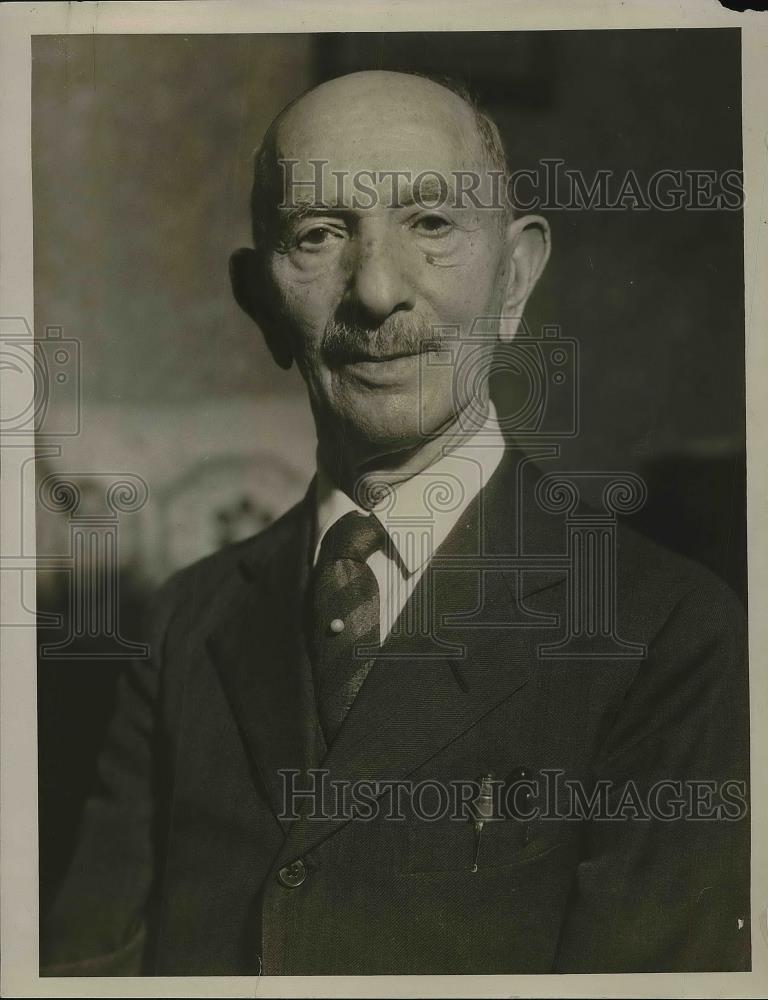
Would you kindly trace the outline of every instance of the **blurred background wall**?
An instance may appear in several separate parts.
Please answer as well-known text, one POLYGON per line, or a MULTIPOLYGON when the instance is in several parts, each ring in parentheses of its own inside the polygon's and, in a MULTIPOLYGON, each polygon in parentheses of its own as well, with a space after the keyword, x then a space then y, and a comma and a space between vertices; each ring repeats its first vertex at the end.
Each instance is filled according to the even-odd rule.
MULTIPOLYGON (((314 82, 358 69, 389 68, 447 75, 466 83, 499 123, 514 168, 534 168, 544 158, 560 158, 589 177, 602 169, 646 179, 661 168, 726 170, 741 167, 739 32, 699 30, 444 34, 36 37, 33 43, 33 153, 36 337, 50 340, 52 327, 80 345, 80 432, 38 463, 38 477, 94 474, 89 502, 102 503, 97 473, 132 472, 150 487, 147 503, 119 523, 120 627, 126 639, 141 639, 141 609, 152 587, 177 567, 263 526, 302 495, 313 469, 314 435, 299 376, 275 368, 255 327, 235 306, 228 283, 227 255, 249 241, 248 202, 252 153, 273 115, 314 82)), ((550 211, 554 254, 527 313, 531 333, 553 324, 580 344, 580 434, 561 443, 564 468, 630 470, 645 476, 651 493, 635 524, 653 537, 712 566, 745 597, 743 282, 740 211, 550 211)), ((76 645, 70 660, 39 659, 41 870, 43 903, 61 873, 111 705, 120 661, 78 658, 76 645)), ((54 570, 38 575, 39 609, 64 613, 63 627, 40 629, 45 644, 66 632, 68 574, 54 570)), ((68 550, 67 515, 39 509, 38 550, 53 555, 68 550)), ((74 405, 52 383, 50 411, 74 405)))

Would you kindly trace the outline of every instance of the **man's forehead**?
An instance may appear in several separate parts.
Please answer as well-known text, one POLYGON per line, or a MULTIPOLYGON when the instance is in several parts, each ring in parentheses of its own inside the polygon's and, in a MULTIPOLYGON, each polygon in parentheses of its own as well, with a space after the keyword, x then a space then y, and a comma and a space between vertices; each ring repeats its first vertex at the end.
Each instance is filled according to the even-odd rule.
POLYGON ((415 171, 460 169, 476 165, 483 157, 483 146, 478 130, 474 110, 458 95, 430 80, 399 73, 372 72, 354 74, 331 81, 306 94, 280 116, 273 133, 273 149, 277 158, 299 161, 322 160, 337 170, 396 169, 415 171))
POLYGON ((448 172, 479 167, 484 157, 479 137, 461 123, 440 118, 422 119, 415 115, 397 120, 377 118, 374 114, 358 115, 343 114, 324 121, 280 125, 274 147, 276 162, 295 162, 304 175, 312 168, 312 161, 326 163, 328 171, 360 172, 368 170, 409 172, 414 176, 426 171, 448 172))
POLYGON ((428 79, 378 71, 339 78, 312 90, 287 108, 271 126, 260 154, 264 192, 270 203, 293 216, 295 211, 324 210, 326 206, 358 210, 393 207, 415 203, 424 208, 472 203, 459 189, 477 191, 484 204, 495 204, 498 179, 489 175, 500 172, 481 131, 475 109, 460 96, 428 79))

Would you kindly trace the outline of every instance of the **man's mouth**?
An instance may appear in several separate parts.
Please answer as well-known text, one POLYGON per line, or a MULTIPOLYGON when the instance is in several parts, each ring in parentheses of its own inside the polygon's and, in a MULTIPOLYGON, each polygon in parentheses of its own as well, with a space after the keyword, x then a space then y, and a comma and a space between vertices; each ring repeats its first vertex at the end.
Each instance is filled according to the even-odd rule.
POLYGON ((411 347, 400 349, 391 349, 384 352, 367 350, 362 348, 348 350, 343 357, 338 359, 339 364, 349 365, 369 363, 374 364, 389 363, 404 359, 418 357, 426 353, 440 350, 440 344, 436 341, 424 341, 416 347, 411 347))
POLYGON ((394 390, 399 386, 413 385, 418 376, 421 356, 425 351, 401 351, 393 353, 372 355, 364 352, 356 353, 337 368, 339 374, 361 385, 367 390, 394 390))
POLYGON ((406 358, 418 357, 422 352, 407 351, 385 354, 370 354, 363 352, 356 353, 350 356, 345 360, 344 364, 375 363, 387 363, 406 358))

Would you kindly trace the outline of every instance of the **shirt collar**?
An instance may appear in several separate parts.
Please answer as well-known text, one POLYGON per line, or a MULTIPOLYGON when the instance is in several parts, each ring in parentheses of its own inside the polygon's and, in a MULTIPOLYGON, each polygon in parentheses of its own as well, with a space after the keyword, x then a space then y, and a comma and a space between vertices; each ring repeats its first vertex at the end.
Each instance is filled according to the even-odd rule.
MULTIPOLYGON (((372 509, 386 530, 407 577, 420 570, 445 539, 469 504, 488 481, 500 462, 505 446, 494 403, 490 402, 486 422, 460 447, 443 456, 427 468, 394 487, 392 493, 372 509), (429 529, 425 536, 423 529, 424 525, 429 529)), ((316 485, 315 562, 324 536, 333 524, 349 512, 369 513, 333 484, 322 466, 318 464, 316 485)))

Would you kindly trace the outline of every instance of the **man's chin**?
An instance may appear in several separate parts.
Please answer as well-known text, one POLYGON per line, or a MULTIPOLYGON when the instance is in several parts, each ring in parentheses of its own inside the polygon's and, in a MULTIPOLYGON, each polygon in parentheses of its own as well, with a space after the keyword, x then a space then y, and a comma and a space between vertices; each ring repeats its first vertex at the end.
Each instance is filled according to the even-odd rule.
POLYGON ((417 449, 429 439, 429 433, 419 425, 418 414, 414 406, 414 411, 407 420, 388 420, 367 415, 365 419, 351 422, 351 432, 368 454, 378 457, 383 457, 390 454, 394 456, 417 449))

